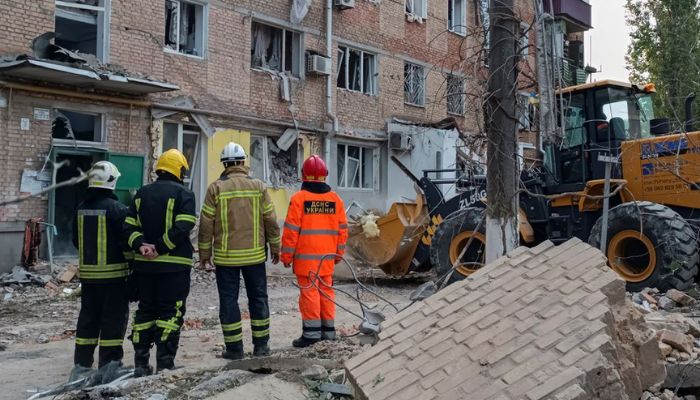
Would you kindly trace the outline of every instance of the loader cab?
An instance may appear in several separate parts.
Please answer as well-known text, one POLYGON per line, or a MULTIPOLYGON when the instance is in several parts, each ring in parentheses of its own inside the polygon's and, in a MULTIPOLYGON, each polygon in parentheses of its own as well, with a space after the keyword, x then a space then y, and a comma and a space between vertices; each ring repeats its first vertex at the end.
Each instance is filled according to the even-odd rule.
MULTIPOLYGON (((643 88, 626 83, 610 81, 603 81, 566 88, 557 92, 557 102, 563 106, 557 116, 557 122, 563 135, 553 142, 544 145, 544 156, 545 177, 548 194, 581 191, 589 180, 604 178, 605 164, 597 160, 599 155, 619 155, 622 141, 651 137, 651 120, 655 117, 651 96, 654 91, 652 84, 643 88)), ((622 178, 622 167, 618 164, 613 169, 613 178, 622 178)))

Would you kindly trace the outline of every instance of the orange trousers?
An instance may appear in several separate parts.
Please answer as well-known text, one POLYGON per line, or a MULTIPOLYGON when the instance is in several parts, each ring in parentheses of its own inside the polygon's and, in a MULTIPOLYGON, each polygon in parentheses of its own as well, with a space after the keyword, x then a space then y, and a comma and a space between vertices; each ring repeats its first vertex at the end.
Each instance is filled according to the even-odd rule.
POLYGON ((297 275, 297 281, 300 287, 299 307, 302 317, 303 337, 310 339, 335 339, 335 330, 334 326, 335 312, 335 295, 332 285, 332 275, 317 276, 312 280, 307 276, 297 275))

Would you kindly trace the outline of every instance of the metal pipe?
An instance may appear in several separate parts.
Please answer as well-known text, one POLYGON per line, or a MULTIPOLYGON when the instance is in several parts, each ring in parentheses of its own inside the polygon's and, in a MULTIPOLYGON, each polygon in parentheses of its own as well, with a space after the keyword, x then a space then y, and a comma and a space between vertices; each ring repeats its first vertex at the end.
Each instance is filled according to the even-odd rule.
MULTIPOLYGON (((327 116, 330 120, 332 124, 331 129, 326 134, 324 140, 324 159, 327 163, 330 162, 331 146, 331 135, 338 132, 338 119, 333 110, 333 92, 334 88, 333 81, 333 74, 327 75, 326 84, 326 104, 327 116)), ((333 58, 332 40, 333 34, 332 24, 333 18, 333 0, 326 0, 326 55, 331 61, 333 58)))

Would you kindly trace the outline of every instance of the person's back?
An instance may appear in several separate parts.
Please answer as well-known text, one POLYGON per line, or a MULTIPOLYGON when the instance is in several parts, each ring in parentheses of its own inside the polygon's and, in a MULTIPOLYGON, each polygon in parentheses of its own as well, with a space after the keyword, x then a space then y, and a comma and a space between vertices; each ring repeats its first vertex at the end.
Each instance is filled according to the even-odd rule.
POLYGON ((324 339, 335 339, 334 321, 335 317, 334 291, 332 287, 332 278, 335 264, 339 262, 344 254, 347 237, 347 221, 343 201, 325 182, 328 172, 325 162, 318 155, 313 155, 304 162, 302 170, 303 183, 300 191, 292 196, 284 226, 282 245, 281 260, 287 268, 292 267, 300 289, 299 305, 302 316, 302 336, 292 342, 294 347, 306 347, 324 339))
POLYGON ((228 359, 241 359, 244 354, 243 348, 242 321, 238 301, 241 273, 244 280, 247 293, 255 356, 266 356, 271 352, 268 345, 270 322, 265 265, 268 244, 273 263, 278 263, 280 246, 279 228, 273 204, 264 183, 250 177, 248 168, 244 166, 247 156, 241 145, 231 142, 223 149, 220 160, 226 168, 220 178, 209 186, 201 213, 198 242, 201 264, 207 268, 212 261, 216 268, 216 278, 220 304, 220 318, 226 349, 221 356, 228 359))
POLYGON ((157 181, 138 190, 124 224, 128 235, 128 244, 135 252, 134 271, 139 304, 135 314, 131 338, 135 354, 135 376, 149 375, 152 371, 149 361, 151 344, 156 343, 156 370, 172 369, 179 344, 180 332, 186 310, 186 301, 190 288, 190 272, 192 265, 192 248, 189 235, 196 222, 194 194, 182 184, 189 165, 183 154, 175 149, 170 149, 159 157, 156 167, 157 181))
POLYGON ((136 258, 135 269, 140 272, 149 273, 184 271, 189 270, 192 265, 192 247, 189 237, 189 232, 196 222, 195 211, 195 200, 193 192, 184 186, 171 174, 161 174, 156 181, 141 188, 137 193, 134 200, 137 218, 142 234, 142 242, 154 244, 158 256, 154 258, 147 258, 137 253, 136 258), (179 222, 183 222, 181 228, 179 222))
POLYGON ((124 253, 127 249, 122 229, 127 210, 117 199, 113 192, 120 174, 113 164, 106 161, 99 161, 93 166, 89 173, 88 189, 82 202, 78 207, 73 224, 73 242, 78 250, 79 275, 82 287, 81 306, 76 331, 74 360, 75 366, 70 378, 77 378, 90 369, 93 363, 95 346, 99 345, 99 368, 111 362, 121 363, 123 356, 122 344, 128 316, 128 301, 127 280, 131 272, 124 253))
POLYGON ((266 261, 266 242, 270 243, 273 253, 277 253, 279 248, 279 231, 273 206, 263 182, 248 175, 248 169, 243 166, 231 166, 226 169, 220 178, 210 185, 202 210, 202 214, 216 221, 209 232, 209 226, 200 226, 200 238, 200 250, 206 255, 209 249, 202 249, 202 243, 206 248, 209 243, 209 238, 213 238, 211 251, 213 263, 218 266, 248 266, 266 261))

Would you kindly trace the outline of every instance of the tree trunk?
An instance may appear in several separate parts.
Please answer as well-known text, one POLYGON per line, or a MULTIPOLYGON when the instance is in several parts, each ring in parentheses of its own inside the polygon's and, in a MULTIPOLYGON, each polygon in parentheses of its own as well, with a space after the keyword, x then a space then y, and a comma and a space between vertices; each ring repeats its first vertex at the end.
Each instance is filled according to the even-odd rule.
POLYGON ((488 84, 489 95, 486 110, 488 143, 487 154, 487 199, 486 236, 486 263, 490 262, 506 254, 518 245, 517 218, 517 198, 516 193, 518 180, 517 155, 516 145, 517 139, 517 120, 516 107, 517 85, 517 57, 516 50, 518 46, 519 24, 514 13, 514 0, 491 0, 489 9, 490 17, 490 47, 488 56, 490 73, 488 84))

